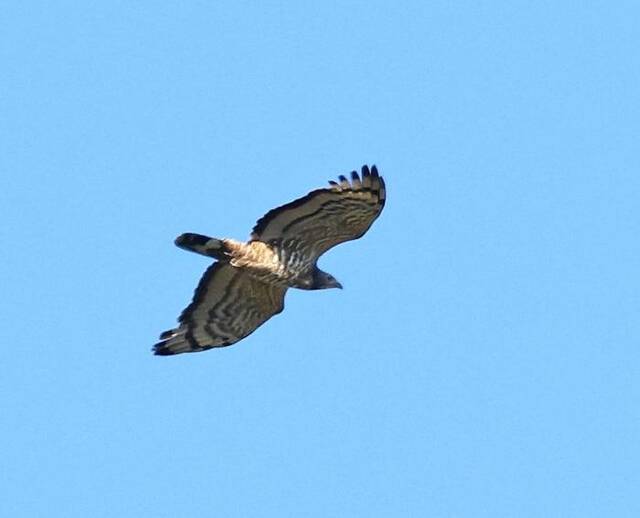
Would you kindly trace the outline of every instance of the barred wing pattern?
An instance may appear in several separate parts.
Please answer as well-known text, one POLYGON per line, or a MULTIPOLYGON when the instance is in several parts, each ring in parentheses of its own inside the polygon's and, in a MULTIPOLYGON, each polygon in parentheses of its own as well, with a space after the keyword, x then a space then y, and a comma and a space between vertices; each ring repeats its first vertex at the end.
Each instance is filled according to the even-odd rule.
POLYGON ((284 307, 284 297, 287 287, 282 285, 270 285, 257 280, 242 269, 236 268, 227 263, 218 262, 210 266, 201 279, 190 304, 179 317, 179 327, 162 333, 160 337, 161 341, 154 345, 154 352, 158 355, 169 355, 187 352, 194 352, 230 345, 249 335, 268 319, 282 311, 284 307))
POLYGON ((304 197, 270 211, 258 221, 251 235, 251 239, 275 244, 286 253, 300 255, 308 264, 313 264, 321 254, 338 244, 361 237, 380 214, 385 204, 386 194, 384 181, 379 175, 375 165, 370 169, 364 165, 361 179, 355 170, 351 174, 351 182, 344 176, 339 177, 339 182, 330 181, 331 187, 312 191, 304 197))

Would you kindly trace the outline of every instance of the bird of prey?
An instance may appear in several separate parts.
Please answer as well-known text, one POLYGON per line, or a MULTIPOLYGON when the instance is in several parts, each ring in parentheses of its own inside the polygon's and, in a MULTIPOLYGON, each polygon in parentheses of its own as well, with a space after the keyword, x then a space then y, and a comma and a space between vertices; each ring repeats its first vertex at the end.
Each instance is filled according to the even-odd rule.
POLYGON ((157 356, 201 351, 233 344, 246 337, 266 321, 283 310, 285 294, 288 288, 311 290, 343 287, 335 278, 317 267, 317 260, 326 251, 338 244, 361 237, 380 214, 385 204, 385 184, 376 167, 363 166, 360 177, 355 170, 351 174, 351 181, 341 174, 338 182, 330 181, 330 187, 315 190, 303 197, 270 211, 257 222, 247 243, 229 239, 219 239, 192 233, 181 234, 174 242, 178 247, 218 260, 207 269, 196 288, 192 302, 181 314, 176 328, 163 332, 153 350, 157 356))

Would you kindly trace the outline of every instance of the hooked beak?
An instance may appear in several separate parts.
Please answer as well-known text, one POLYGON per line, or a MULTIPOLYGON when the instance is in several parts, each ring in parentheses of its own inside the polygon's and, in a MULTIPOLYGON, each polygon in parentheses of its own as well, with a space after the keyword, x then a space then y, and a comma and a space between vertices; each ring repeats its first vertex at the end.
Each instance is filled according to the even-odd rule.
POLYGON ((337 281, 336 280, 335 286, 336 288, 343 289, 343 287, 341 283, 337 281))

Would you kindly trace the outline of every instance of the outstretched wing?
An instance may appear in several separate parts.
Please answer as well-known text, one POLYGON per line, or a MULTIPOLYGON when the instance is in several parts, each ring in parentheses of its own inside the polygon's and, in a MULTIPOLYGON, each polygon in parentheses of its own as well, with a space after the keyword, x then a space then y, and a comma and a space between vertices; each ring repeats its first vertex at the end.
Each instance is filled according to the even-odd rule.
POLYGON ((170 355, 188 352, 194 352, 231 345, 247 336, 272 316, 282 311, 284 307, 284 297, 287 287, 270 285, 255 279, 242 269, 236 268, 227 263, 218 262, 210 266, 201 279, 190 305, 183 311, 178 320, 180 324, 177 328, 162 333, 159 341, 154 347, 154 354, 159 355, 170 355))
POLYGON ((351 174, 351 182, 344 176, 339 177, 339 182, 330 182, 331 188, 314 190, 304 197, 270 211, 258 221, 251 235, 251 239, 276 244, 284 249, 302 255, 307 261, 314 262, 324 252, 338 244, 361 237, 365 233, 380 214, 384 206, 386 197, 384 180, 379 175, 375 165, 370 168, 363 166, 361 179, 355 170, 351 174))

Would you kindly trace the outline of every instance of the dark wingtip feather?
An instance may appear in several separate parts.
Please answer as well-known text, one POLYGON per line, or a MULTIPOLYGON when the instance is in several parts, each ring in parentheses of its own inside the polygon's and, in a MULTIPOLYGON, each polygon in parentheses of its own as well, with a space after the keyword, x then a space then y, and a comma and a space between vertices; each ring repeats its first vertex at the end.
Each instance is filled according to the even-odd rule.
POLYGON ((375 177, 379 177, 378 171, 376 165, 372 165, 371 170, 371 176, 375 177))
POLYGON ((160 340, 165 340, 169 338, 174 334, 174 330, 168 330, 163 332, 162 332, 160 336, 159 337, 160 340))
POLYGON ((360 178, 357 172, 356 171, 352 171, 351 174, 352 181, 359 182, 360 180, 360 178))
POLYGON ((368 166, 367 165, 363 165, 361 169, 362 176, 365 177, 370 175, 370 171, 368 166))
POLYGON ((175 355, 176 353, 166 346, 167 345, 163 342, 158 342, 160 343, 155 344, 152 349, 153 354, 157 356, 166 356, 175 355))

